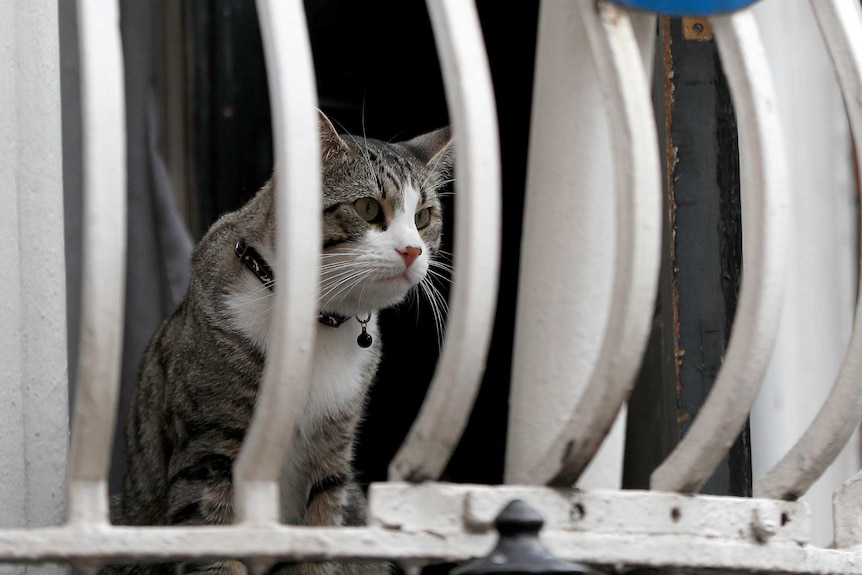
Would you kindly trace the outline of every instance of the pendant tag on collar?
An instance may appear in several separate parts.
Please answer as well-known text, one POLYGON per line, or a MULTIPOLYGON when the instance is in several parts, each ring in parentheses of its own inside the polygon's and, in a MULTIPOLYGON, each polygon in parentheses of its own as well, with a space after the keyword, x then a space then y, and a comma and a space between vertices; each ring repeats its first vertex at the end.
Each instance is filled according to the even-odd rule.
POLYGON ((357 320, 360 324, 362 329, 361 333, 357 338, 357 344, 363 348, 367 348, 371 346, 373 342, 373 339, 371 335, 367 333, 367 324, 371 318, 370 312, 367 317, 363 321, 357 317, 357 320))

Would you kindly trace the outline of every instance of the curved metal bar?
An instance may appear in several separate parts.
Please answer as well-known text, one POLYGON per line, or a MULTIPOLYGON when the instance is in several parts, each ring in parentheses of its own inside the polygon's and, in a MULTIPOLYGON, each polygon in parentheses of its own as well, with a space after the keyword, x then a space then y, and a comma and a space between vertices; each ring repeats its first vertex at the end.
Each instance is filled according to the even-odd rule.
POLYGON ((429 0, 427 4, 444 74, 448 102, 456 140, 456 167, 457 175, 455 249, 456 266, 451 295, 451 313, 447 328, 447 336, 434 378, 417 419, 389 467, 390 479, 415 480, 439 478, 449 460, 468 420, 483 375, 493 324, 499 274, 501 208, 499 146, 495 103, 491 79, 475 4, 458 0, 429 0))
POLYGON ((302 0, 256 0, 265 52, 273 120, 276 174, 274 179, 278 230, 276 262, 280 279, 275 295, 275 306, 265 370, 252 421, 233 471, 235 491, 236 521, 248 524, 276 523, 280 519, 278 481, 283 464, 293 444, 296 426, 304 407, 310 381, 316 323, 317 270, 322 240, 321 217, 322 213, 319 134, 315 78, 302 0))
MULTIPOLYGON (((756 497, 794 500, 803 495, 839 454, 862 419, 862 293, 860 293, 856 308, 854 330, 844 362, 830 393, 814 420, 799 440, 776 465, 755 482, 754 489, 756 497)), ((862 20, 858 5, 851 0, 810 0, 830 55, 834 63, 854 138, 857 163, 862 166, 862 20)))
POLYGON ((783 294, 787 221, 787 193, 783 143, 774 90, 765 54, 754 18, 748 10, 727 16, 715 17, 712 23, 737 115, 739 128, 744 249, 743 274, 737 311, 725 360, 711 392, 685 437, 668 457, 652 474, 651 487, 656 490, 694 492, 703 485, 727 451, 742 427, 759 390, 774 346, 783 294))
POLYGON ((579 3, 578 7, 590 43, 601 90, 606 98, 615 166, 617 250, 610 312, 599 355, 586 390, 560 433, 531 473, 544 481, 557 485, 573 485, 600 446, 633 387, 649 334, 657 290, 661 252, 661 176, 656 130, 649 89, 642 62, 642 55, 626 12, 608 4, 599 4, 600 10, 590 3, 579 3))
POLYGON ((576 3, 568 0, 543 0, 540 5, 532 100, 528 164, 523 214, 516 320, 510 390, 505 465, 505 482, 511 484, 542 484, 549 478, 533 474, 538 459, 552 444, 587 385, 597 357, 607 317, 613 275, 606 262, 614 261, 614 240, 613 199, 606 189, 612 160, 603 96, 596 81, 591 49, 576 3))
POLYGON ((655 42, 656 36, 657 16, 653 13, 637 11, 633 11, 629 13, 629 19, 638 44, 640 48, 644 70, 648 85, 650 85, 653 75, 655 42))
POLYGON ((109 519, 107 482, 117 409, 122 340, 125 285, 126 219, 126 148, 124 80, 117 0, 79 0, 78 17, 81 66, 83 165, 84 191, 82 308, 79 364, 72 427, 69 480, 68 523, 107 523, 109 519))

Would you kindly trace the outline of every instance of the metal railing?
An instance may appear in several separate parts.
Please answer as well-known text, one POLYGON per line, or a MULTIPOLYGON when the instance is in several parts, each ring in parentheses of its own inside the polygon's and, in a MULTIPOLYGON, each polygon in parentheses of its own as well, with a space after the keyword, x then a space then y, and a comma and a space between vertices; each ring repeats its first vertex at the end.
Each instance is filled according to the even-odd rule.
MULTIPOLYGON (((744 277, 731 342, 713 392, 682 442, 652 475, 651 491, 577 491, 571 489, 595 456, 632 389, 645 348, 658 286, 662 230, 660 162, 648 81, 655 16, 588 0, 546 0, 542 7, 524 235, 505 487, 436 483, 463 431, 481 381, 491 334, 500 257, 500 166, 494 96, 474 3, 461 0, 428 1, 442 67, 458 153, 457 238, 450 321, 438 369, 417 421, 389 468, 391 481, 370 486, 368 527, 308 528, 279 524, 277 480, 308 385, 316 285, 313 279, 320 243, 320 198, 300 191, 320 188, 315 85, 301 0, 258 0, 273 108, 279 223, 278 267, 287 270, 276 294, 273 346, 285 351, 269 358, 258 405, 234 471, 236 524, 208 527, 113 527, 108 521, 107 476, 116 411, 124 279, 125 205, 123 75, 116 0, 80 0, 86 206, 84 319, 69 468, 67 524, 55 527, 0 530, 0 562, 70 562, 89 568, 106 561, 159 561, 184 558, 245 558, 259 565, 278 560, 387 559, 407 565, 464 560, 486 554, 494 544, 493 517, 511 499, 525 499, 546 518, 545 543, 562 558, 606 566, 805 573, 862 573, 862 475, 852 478, 835 496, 835 549, 810 546, 806 506, 796 501, 831 462, 862 420, 862 311, 842 370, 817 419, 782 461, 756 482, 756 499, 696 495, 747 419, 772 353, 782 299, 787 202, 782 138, 770 73, 753 16, 748 9, 711 18, 738 116, 743 172, 744 277), (613 181, 615 245, 597 249, 590 237, 590 208, 608 200, 579 144, 591 122, 589 105, 604 105, 609 120, 613 181), (610 249, 612 289, 606 313, 593 313, 601 304, 584 285, 606 261, 610 249), (541 263, 550 242, 576 246, 553 267, 541 263)), ((862 19, 856 0, 811 0, 839 78, 862 166, 862 19)))

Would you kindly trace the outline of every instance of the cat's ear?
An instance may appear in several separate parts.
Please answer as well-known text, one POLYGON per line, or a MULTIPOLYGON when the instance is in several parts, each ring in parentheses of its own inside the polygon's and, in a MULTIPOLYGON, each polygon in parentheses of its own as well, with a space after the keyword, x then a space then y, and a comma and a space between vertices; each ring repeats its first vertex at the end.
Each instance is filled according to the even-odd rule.
POLYGON ((326 115, 322 111, 318 109, 318 120, 320 135, 321 155, 323 159, 327 158, 338 152, 342 152, 348 150, 348 146, 344 140, 340 137, 332 123, 326 115))
POLYGON ((433 170, 445 173, 451 172, 454 162, 454 141, 448 126, 422 135, 402 143, 410 151, 433 170))

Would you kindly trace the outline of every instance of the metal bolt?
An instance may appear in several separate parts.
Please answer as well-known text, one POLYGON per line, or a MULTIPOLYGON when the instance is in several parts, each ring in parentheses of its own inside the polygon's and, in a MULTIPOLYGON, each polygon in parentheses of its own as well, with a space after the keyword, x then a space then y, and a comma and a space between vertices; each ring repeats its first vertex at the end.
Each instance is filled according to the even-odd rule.
POLYGON ((539 575, 543 574, 566 575, 598 575, 603 573, 582 564, 561 560, 549 552, 539 541, 538 534, 544 523, 543 517, 522 500, 512 500, 500 513, 495 520, 495 527, 499 534, 499 539, 496 547, 487 557, 474 560, 453 570, 450 575, 539 575))

